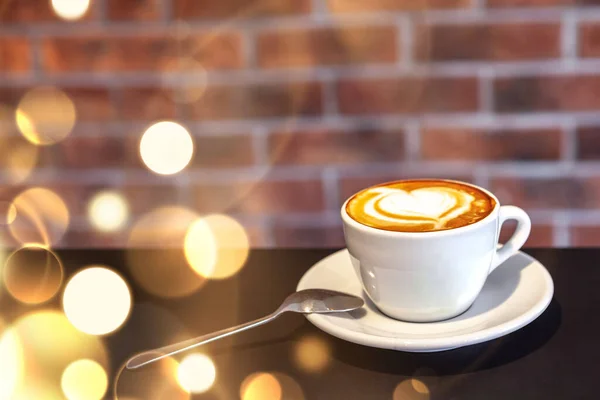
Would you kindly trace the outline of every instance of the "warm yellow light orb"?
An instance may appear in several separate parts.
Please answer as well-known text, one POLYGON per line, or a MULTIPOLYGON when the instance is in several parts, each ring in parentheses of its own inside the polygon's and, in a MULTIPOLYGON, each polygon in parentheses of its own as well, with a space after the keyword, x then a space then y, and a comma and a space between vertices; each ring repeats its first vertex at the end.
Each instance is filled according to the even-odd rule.
POLYGON ((93 227, 99 231, 108 232, 113 232, 121 230, 127 222, 129 215, 129 208, 128 203, 124 197, 119 193, 111 191, 106 191, 96 194, 90 201, 88 207, 88 217, 93 227))
POLYGON ((51 4, 54 11, 60 18, 67 20, 75 20, 79 19, 85 15, 89 8, 90 4, 90 0, 51 0, 51 4))
POLYGON ((430 390, 425 383, 417 379, 411 379, 409 380, 405 380, 398 384, 395 389, 392 395, 392 400, 430 400, 430 390))
POLYGON ((92 335, 104 335, 112 332, 119 328, 126 320, 131 310, 131 294, 128 286, 121 276, 113 271, 103 267, 90 267, 79 272, 69 280, 66 286, 63 297, 63 308, 66 316, 73 325, 82 332, 92 335))
POLYGON ((13 394, 19 383, 22 377, 23 369, 23 362, 20 342, 17 336, 13 330, 9 328, 0 334, 0 400, 9 400, 13 398, 13 394))
POLYGON ((38 187, 33 187, 22 192, 14 199, 12 204, 16 210, 16 215, 9 227, 10 232, 15 240, 24 245, 32 243, 36 243, 48 246, 54 245, 60 241, 67 230, 70 218, 68 209, 62 198, 49 189, 38 187))
POLYGON ((243 381, 240 391, 240 396, 242 400, 282 400, 282 388, 278 379, 272 373, 257 373, 249 376, 243 381))
POLYGON ((171 206, 166 206, 154 210, 142 216, 136 220, 131 229, 128 241, 127 262, 133 278, 140 287, 156 296, 172 298, 187 296, 199 289, 207 281, 193 271, 186 263, 186 259, 182 248, 186 234, 189 228, 198 218, 198 214, 186 208, 171 206), (161 249, 161 251, 148 251, 148 249, 161 249))
POLYGON ((5 261, 2 275, 6 289, 14 298, 23 303, 28 304, 38 304, 43 303, 51 299, 58 291, 62 283, 63 277, 63 269, 62 264, 57 255, 47 248, 39 245, 32 244, 25 246, 9 255, 5 261))
POLYGON ((71 363, 64 371, 61 380, 61 386, 65 395, 68 400, 102 400, 108 388, 108 380, 107 375, 103 367, 93 360, 83 359, 71 363))
POLYGON ((184 169, 188 165, 192 158, 194 150, 194 146, 192 138, 189 132, 181 125, 177 123, 169 121, 164 121, 153 124, 145 131, 140 142, 140 153, 143 161, 148 168, 154 172, 163 175, 169 175, 177 173, 184 169))
POLYGON ((244 265, 247 259, 249 251, 249 239, 244 227, 234 219, 226 215, 212 214, 198 220, 191 226, 186 235, 184 246, 187 261, 194 271, 203 277, 214 279, 226 279, 238 273, 244 265))
POLYGON ((15 114, 16 123, 20 131, 27 140, 36 145, 50 145, 61 141, 66 138, 72 130, 76 120, 76 110, 74 104, 67 94, 55 87, 38 87, 27 92, 20 101, 15 114))
MULTIPOLYGON (((81 332, 72 325, 62 312, 48 309, 30 313, 14 321, 11 328, 21 345, 23 365, 23 372, 19 383, 12 394, 11 400, 66 400, 61 385, 61 378, 65 369, 73 362, 82 359, 87 359, 96 361, 106 369, 109 365, 107 352, 101 339, 81 332)), ((3 359, 0 354, 0 364, 3 359)))
POLYGON ((0 201, 0 225, 5 225, 3 224, 10 225, 15 220, 17 215, 17 211, 15 205, 10 202, 6 201, 0 201))
POLYGON ((310 373, 316 373, 324 370, 331 363, 331 350, 328 344, 320 336, 311 336, 302 337, 295 347, 294 352, 294 359, 298 367, 303 370, 310 373))
POLYGON ((185 357, 179 365, 177 373, 177 379, 180 386, 189 393, 201 393, 205 392, 211 388, 216 378, 216 370, 213 361, 207 356, 203 354, 192 354, 185 357))

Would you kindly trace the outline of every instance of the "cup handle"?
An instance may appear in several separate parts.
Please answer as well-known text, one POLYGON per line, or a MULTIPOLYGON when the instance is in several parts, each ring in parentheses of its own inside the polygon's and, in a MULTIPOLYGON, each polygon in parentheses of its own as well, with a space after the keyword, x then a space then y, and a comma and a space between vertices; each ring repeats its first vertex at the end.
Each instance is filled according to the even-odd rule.
POLYGON ((508 205, 510 206, 501 206, 499 212, 499 222, 498 229, 500 230, 504 222, 508 220, 517 220, 517 226, 515 231, 511 238, 498 250, 497 250, 489 272, 490 273, 494 270, 511 256, 518 252, 520 248, 524 245, 531 231, 531 220, 524 210, 518 207, 508 205))

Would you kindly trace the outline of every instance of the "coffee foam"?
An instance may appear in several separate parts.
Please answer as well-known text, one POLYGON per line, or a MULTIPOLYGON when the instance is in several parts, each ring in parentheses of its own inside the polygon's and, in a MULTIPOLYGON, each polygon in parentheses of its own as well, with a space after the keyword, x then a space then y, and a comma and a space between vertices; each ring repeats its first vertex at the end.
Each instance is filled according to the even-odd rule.
POLYGON ((373 187, 364 190, 350 200, 347 207, 348 214, 354 219, 361 223, 383 229, 403 231, 430 231, 454 228, 476 222, 489 214, 495 205, 494 200, 482 192, 470 186, 452 182, 440 181, 402 181, 373 187))

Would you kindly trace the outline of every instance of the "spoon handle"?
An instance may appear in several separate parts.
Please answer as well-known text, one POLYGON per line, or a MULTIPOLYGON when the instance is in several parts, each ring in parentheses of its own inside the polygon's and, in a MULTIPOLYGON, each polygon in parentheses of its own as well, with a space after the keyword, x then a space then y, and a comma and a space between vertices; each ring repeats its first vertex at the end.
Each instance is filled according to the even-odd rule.
POLYGON ((281 312, 276 312, 262 318, 239 325, 201 336, 183 341, 178 343, 147 351, 145 351, 134 356, 127 362, 126 367, 129 369, 135 369, 147 364, 151 363, 170 356, 199 346, 234 334, 240 332, 268 323, 277 318, 281 312))

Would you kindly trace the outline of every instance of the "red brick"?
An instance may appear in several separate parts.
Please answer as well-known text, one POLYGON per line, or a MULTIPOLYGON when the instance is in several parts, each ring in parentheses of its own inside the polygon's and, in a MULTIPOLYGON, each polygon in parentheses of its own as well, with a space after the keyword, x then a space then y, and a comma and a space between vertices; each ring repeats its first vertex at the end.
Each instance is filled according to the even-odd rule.
POLYGON ((408 78, 392 78, 388 79, 365 79, 343 80, 338 83, 337 92, 340 111, 345 114, 369 114, 404 113, 437 112, 459 112, 476 111, 478 106, 478 86, 475 78, 432 78, 428 79, 408 78))
POLYGON ((111 101, 108 90, 102 87, 65 87, 61 89, 68 95, 75 105, 77 121, 108 120, 112 120, 116 117, 117 113, 115 106, 111 101))
POLYGON ((157 20, 161 18, 161 0, 129 0, 125 1, 121 0, 108 0, 108 15, 110 19, 117 20, 128 20, 151 21, 157 20))
POLYGON ((210 0, 172 0, 174 17, 182 19, 227 18, 236 18, 269 17, 302 14, 306 14, 310 11, 311 5, 310 0, 262 0, 258 1, 238 0, 222 0, 218 1, 210 0))
POLYGON ((342 226, 312 227, 301 226, 289 224, 276 224, 273 228, 275 242, 275 246, 291 248, 337 248, 344 247, 344 240, 342 226))
POLYGON ((570 245, 576 247, 600 247, 600 226, 572 226, 569 228, 570 236, 570 245))
MULTIPOLYGON (((536 224, 534 223, 529 237, 524 247, 552 247, 554 240, 553 236, 554 234, 554 229, 552 225, 544 224, 536 224)), ((499 242, 504 244, 512 235, 516 228, 516 223, 513 221, 507 221, 502 227, 499 242)))
POLYGON ((25 88, 16 88, 4 87, 0 89, 0 104, 7 106, 13 107, 17 107, 19 101, 26 92, 28 90, 25 88))
POLYGON ((596 209, 600 203, 600 178, 586 178, 567 177, 563 178, 499 178, 493 179, 490 186, 493 193, 497 195, 502 204, 513 204, 528 209, 536 208, 543 209, 565 209, 569 208, 580 209, 596 209))
POLYGON ((549 76, 506 78, 497 80, 494 85, 495 92, 494 97, 496 110, 500 112, 564 111, 583 111, 600 109, 600 98, 598 94, 600 90, 600 76, 585 76, 572 75, 570 76, 549 76))
MULTIPOLYGON (((0 11, 0 22, 7 23, 27 23, 38 22, 63 21, 53 11, 50 0, 12 0, 3 2, 0 11)), ((93 5, 92 1, 90 7, 84 16, 77 21, 88 20, 95 17, 95 10, 93 5)), ((71 20, 69 23, 73 23, 71 20)))
POLYGON ((359 13, 374 11, 401 11, 405 10, 416 11, 420 10, 425 11, 431 9, 466 8, 472 6, 472 0, 328 0, 328 9, 336 13, 350 13, 354 12, 359 13))
POLYGON ((560 159, 561 141, 561 131, 557 129, 500 130, 492 130, 482 131, 460 128, 453 129, 439 128, 439 129, 426 129, 421 136, 422 158, 429 160, 476 160, 507 161, 512 160, 523 161, 546 160, 556 160, 560 159))
POLYGON ((582 23, 579 27, 579 54, 583 57, 600 57, 600 24, 596 23, 582 23))
POLYGON ((270 159, 272 163, 287 165, 291 164, 312 165, 343 164, 348 163, 352 164, 391 161, 399 161, 405 159, 405 140, 403 131, 385 131, 371 130, 349 131, 328 131, 324 129, 319 129, 314 131, 302 132, 288 132, 276 133, 269 136, 268 143, 270 159))
POLYGON ((133 215, 140 215, 162 206, 174 205, 181 204, 183 192, 183 189, 174 183, 140 184, 133 180, 128 180, 121 190, 124 196, 129 200, 130 210, 133 215))
POLYGON ((113 71, 118 72, 141 71, 180 71, 181 63, 188 64, 192 60, 207 69, 219 69, 238 68, 243 66, 243 59, 240 34, 230 32, 221 32, 217 34, 194 35, 180 40, 173 37, 171 33, 165 32, 165 34, 154 33, 141 36, 90 35, 74 37, 57 37, 47 38, 42 41, 43 67, 46 71, 55 73, 72 71, 99 72, 113 71))
POLYGON ((121 99, 120 116, 126 120, 137 120, 154 121, 158 119, 174 119, 177 115, 177 106, 174 100, 174 93, 172 90, 153 87, 139 87, 133 88, 124 88, 120 91, 121 99))
POLYGON ((31 44, 29 39, 17 37, 8 37, 0 37, 0 71, 7 72, 23 72, 29 70, 31 67, 31 44))
POLYGON ((577 158, 584 160, 600 160, 600 127, 578 127, 576 134, 576 140, 577 158))
POLYGON ((511 23, 510 24, 436 25, 422 25, 416 29, 417 42, 415 46, 418 60, 451 61, 457 60, 472 61, 480 60, 505 61, 541 59, 556 58, 560 56, 560 23, 511 23))
POLYGON ((78 136, 77 127, 75 131, 67 139, 53 146, 47 146, 41 149, 38 164, 39 167, 44 167, 62 169, 76 169, 107 168, 122 169, 138 166, 142 167, 138 156, 137 140, 128 140, 122 137, 106 136, 78 136))
POLYGON ((321 84, 314 82, 305 82, 303 83, 235 85, 208 86, 200 101, 188 106, 188 113, 191 118, 198 119, 229 119, 283 117, 319 115, 322 113, 322 93, 321 84))
POLYGON ((221 184, 199 185, 194 188, 194 209, 203 212, 237 212, 251 214, 283 214, 291 212, 312 212, 324 210, 324 197, 321 182, 312 180, 302 181, 263 180, 252 182, 240 182, 228 184, 221 184))
MULTIPOLYGON (((340 179, 339 185, 340 199, 342 203, 350 197, 363 189, 382 183, 405 179, 410 179, 427 178, 430 176, 416 175, 412 175, 400 172, 395 174, 391 173, 383 175, 381 174, 373 174, 362 177, 349 177, 340 179)), ((451 179, 469 183, 473 183, 474 179, 472 176, 462 175, 457 175, 449 174, 442 171, 434 176, 439 179, 451 179)))
POLYGON ((252 144, 252 137, 248 135, 245 134, 241 135, 196 136, 194 139, 195 143, 195 152, 192 161, 192 166, 203 168, 217 168, 240 167, 248 166, 253 164, 255 159, 252 144))
POLYGON ((293 67, 303 67, 321 65, 375 63, 395 62, 398 57, 396 39, 396 29, 392 26, 371 27, 367 26, 353 26, 348 27, 282 30, 263 33, 258 38, 258 64, 264 68, 293 67))

